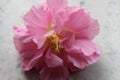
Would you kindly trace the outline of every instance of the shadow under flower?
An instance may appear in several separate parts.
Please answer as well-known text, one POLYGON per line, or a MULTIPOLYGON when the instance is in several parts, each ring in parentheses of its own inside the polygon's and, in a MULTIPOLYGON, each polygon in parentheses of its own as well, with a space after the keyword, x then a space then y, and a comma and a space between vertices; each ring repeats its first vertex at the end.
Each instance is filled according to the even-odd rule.
POLYGON ((103 69, 104 71, 102 64, 99 62, 96 63, 80 71, 71 73, 69 79, 67 80, 105 80, 104 77, 104 73, 103 69))
POLYGON ((31 71, 24 72, 25 76, 26 76, 26 80, 40 80, 38 72, 34 70, 29 70, 31 71))
MULTIPOLYGON (((104 71, 102 64, 99 62, 96 63, 82 70, 75 72, 71 73, 68 80, 104 80, 104 73, 103 69, 104 71)), ((34 70, 29 70, 31 71, 24 72, 25 75, 27 79, 25 80, 40 80, 38 72, 34 70)))

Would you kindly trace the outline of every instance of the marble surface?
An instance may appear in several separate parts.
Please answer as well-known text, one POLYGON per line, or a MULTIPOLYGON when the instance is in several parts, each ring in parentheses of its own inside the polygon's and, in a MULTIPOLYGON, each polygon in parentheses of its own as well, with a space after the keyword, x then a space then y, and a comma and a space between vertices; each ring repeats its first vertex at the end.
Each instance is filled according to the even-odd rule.
MULTIPOLYGON (((98 37, 96 37, 94 41, 100 45, 102 47, 103 53, 101 57, 98 62, 91 66, 86 68, 83 70, 79 72, 74 73, 70 75, 69 80, 120 80, 120 0, 69 0, 69 4, 75 6, 81 6, 87 9, 91 14, 93 16, 99 20, 100 26, 101 28, 100 33, 98 37)), ((17 25, 22 26, 23 24, 22 19, 23 15, 27 12, 32 5, 40 2, 44 2, 46 0, 0 0, 0 80, 39 80, 37 77, 37 76, 34 71, 30 72, 24 73, 19 63, 19 60, 17 52, 13 44, 13 30, 12 32, 13 25, 17 25)))

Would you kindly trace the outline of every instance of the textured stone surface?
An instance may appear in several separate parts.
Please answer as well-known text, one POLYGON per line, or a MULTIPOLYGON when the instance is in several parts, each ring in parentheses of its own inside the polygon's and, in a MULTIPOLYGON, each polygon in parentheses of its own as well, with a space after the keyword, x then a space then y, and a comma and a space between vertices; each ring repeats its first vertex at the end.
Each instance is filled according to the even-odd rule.
MULTIPOLYGON (((69 0, 70 5, 79 6, 81 6, 85 8, 90 12, 92 16, 98 19, 101 27, 101 30, 99 36, 95 38, 95 42, 99 44, 102 48, 103 52, 103 54, 98 62, 91 66, 86 68, 83 70, 79 72, 74 73, 70 75, 69 80, 120 80, 120 0, 69 0)), ((12 32, 13 25, 17 25, 22 26, 23 24, 22 19, 23 15, 27 12, 32 5, 41 2, 43 2, 43 0, 0 0, 0 80, 38 80, 37 76, 36 76, 35 72, 30 72, 24 73, 21 68, 19 61, 18 55, 16 49, 14 48, 13 41, 13 30, 12 32)))

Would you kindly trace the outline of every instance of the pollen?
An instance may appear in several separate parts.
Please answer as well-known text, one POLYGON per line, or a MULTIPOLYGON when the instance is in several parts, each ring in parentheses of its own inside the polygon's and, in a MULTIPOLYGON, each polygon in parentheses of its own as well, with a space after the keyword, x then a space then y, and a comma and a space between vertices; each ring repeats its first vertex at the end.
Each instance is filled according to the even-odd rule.
POLYGON ((59 43, 61 38, 55 31, 52 35, 52 36, 49 37, 46 42, 47 42, 47 44, 50 48, 52 52, 56 53, 60 53, 60 48, 59 43))

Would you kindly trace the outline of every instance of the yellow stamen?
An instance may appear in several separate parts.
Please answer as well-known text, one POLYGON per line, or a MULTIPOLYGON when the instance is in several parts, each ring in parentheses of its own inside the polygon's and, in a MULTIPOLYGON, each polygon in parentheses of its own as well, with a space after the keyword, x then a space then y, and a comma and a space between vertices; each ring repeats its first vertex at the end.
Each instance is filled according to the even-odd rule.
POLYGON ((46 42, 47 44, 51 49, 54 53, 59 53, 60 51, 59 42, 61 37, 55 32, 52 34, 53 35, 49 37, 46 42))
POLYGON ((55 48, 55 52, 59 53, 60 52, 59 47, 59 40, 60 40, 57 34, 57 33, 54 32, 52 38, 53 36, 53 41, 55 48))
POLYGON ((58 54, 60 52, 59 47, 59 39, 57 37, 55 41, 55 47, 56 45, 55 50, 58 54))

